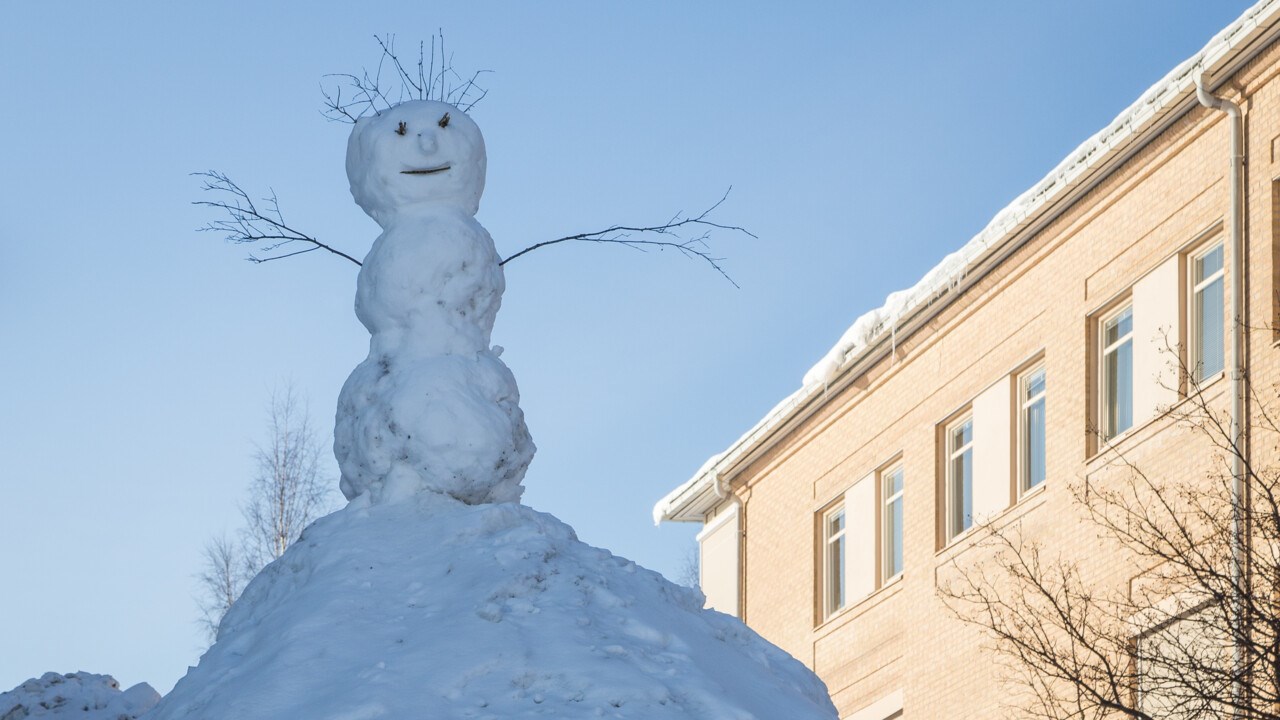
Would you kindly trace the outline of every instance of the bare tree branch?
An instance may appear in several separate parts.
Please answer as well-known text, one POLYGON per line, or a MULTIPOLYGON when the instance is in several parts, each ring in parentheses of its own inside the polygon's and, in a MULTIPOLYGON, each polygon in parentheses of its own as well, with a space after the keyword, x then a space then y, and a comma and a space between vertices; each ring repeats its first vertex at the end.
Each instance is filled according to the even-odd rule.
POLYGON ((351 123, 366 115, 379 113, 407 99, 434 100, 455 105, 467 113, 487 95, 487 90, 477 84, 478 79, 492 70, 479 70, 464 78, 454 67, 452 55, 446 55, 443 31, 432 36, 429 52, 423 43, 419 43, 416 74, 410 72, 395 50, 395 35, 373 36, 382 53, 374 70, 363 69, 360 74, 338 73, 324 76, 335 80, 333 90, 321 85, 321 93, 324 99, 322 114, 330 120, 351 123), (392 84, 398 86, 398 100, 393 102, 388 96, 392 84), (389 65, 395 81, 389 81, 383 77, 385 67, 389 65), (348 89, 347 99, 343 98, 343 86, 348 89))
POLYGON ((220 534, 207 542, 203 551, 204 568, 197 576, 199 591, 196 601, 200 612, 198 622, 210 641, 214 640, 223 617, 238 598, 248 580, 252 577, 245 562, 241 543, 220 534))
POLYGON ((723 224, 711 221, 708 217, 728 198, 731 186, 719 200, 696 216, 686 217, 679 213, 666 223, 646 226, 617 225, 600 231, 576 234, 536 243, 521 250, 502 260, 500 265, 505 265, 511 261, 535 250, 564 242, 612 243, 643 251, 648 247, 669 248, 676 250, 686 256, 704 261, 733 285, 739 287, 720 264, 724 259, 709 254, 707 242, 709 232, 690 238, 682 238, 677 231, 688 226, 739 232, 753 238, 758 237, 741 226, 723 224), (673 240, 636 239, 631 235, 645 233, 658 236, 672 236, 673 240))
POLYGON ((285 224, 275 192, 262 200, 266 205, 261 211, 245 190, 221 172, 211 170, 192 174, 203 179, 202 190, 214 193, 222 199, 194 201, 194 205, 208 207, 224 212, 227 216, 210 222, 198 230, 222 234, 228 240, 237 244, 265 243, 258 254, 250 253, 247 259, 256 263, 265 263, 321 249, 359 265, 361 261, 307 234, 285 224), (275 254, 281 248, 290 247, 295 243, 310 245, 307 249, 275 254))

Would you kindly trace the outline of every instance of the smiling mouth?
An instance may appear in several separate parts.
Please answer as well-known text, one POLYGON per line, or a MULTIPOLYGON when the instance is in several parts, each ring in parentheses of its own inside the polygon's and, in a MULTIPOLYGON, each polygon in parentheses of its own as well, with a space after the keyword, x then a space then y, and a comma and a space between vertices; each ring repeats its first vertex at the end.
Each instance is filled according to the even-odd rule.
POLYGON ((439 167, 426 169, 401 170, 402 174, 425 175, 438 173, 449 170, 451 166, 447 164, 439 167))

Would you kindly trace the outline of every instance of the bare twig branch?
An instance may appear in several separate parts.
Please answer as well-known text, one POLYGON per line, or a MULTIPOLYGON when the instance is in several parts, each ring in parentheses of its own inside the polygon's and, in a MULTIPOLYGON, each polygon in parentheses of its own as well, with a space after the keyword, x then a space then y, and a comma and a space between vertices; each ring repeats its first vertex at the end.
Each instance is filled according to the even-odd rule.
POLYGON ((223 218, 209 222, 199 230, 223 234, 226 239, 237 244, 251 244, 274 241, 260 247, 260 254, 249 253, 248 259, 256 263, 278 260, 317 250, 324 250, 360 266, 361 261, 305 233, 291 227, 285 223, 274 191, 263 201, 267 204, 261 211, 248 194, 225 174, 211 170, 192 174, 203 179, 202 189, 213 193, 221 199, 194 201, 194 205, 213 208, 226 214, 223 218), (280 254, 273 254, 282 247, 290 247, 294 242, 311 246, 304 249, 280 254))
POLYGON ((599 231, 576 234, 536 243, 521 250, 502 260, 500 264, 504 265, 517 258, 541 248, 565 242, 581 242, 615 244, 642 251, 649 247, 668 248, 675 250, 688 257, 704 261, 733 285, 739 287, 720 264, 724 259, 711 255, 708 250, 707 240, 710 234, 705 232, 697 237, 683 238, 678 232, 681 228, 698 227, 737 232, 756 238, 754 234, 740 226, 724 224, 712 221, 709 217, 727 198, 732 189, 730 186, 719 200, 696 216, 685 217, 680 212, 663 224, 644 226, 616 225, 599 231), (636 239, 632 235, 645 233, 657 236, 672 236, 673 240, 636 239))
POLYGON ((339 73, 323 76, 335 80, 333 90, 321 86, 321 93, 324 100, 322 114, 330 120, 354 124, 360 117, 381 112, 407 99, 429 99, 454 104, 467 113, 487 95, 487 90, 477 85, 477 79, 491 70, 478 70, 466 79, 454 69, 452 56, 445 53, 444 34, 439 31, 438 70, 436 35, 432 35, 428 57, 424 57, 425 45, 420 41, 416 73, 410 72, 395 50, 395 35, 373 36, 381 51, 375 70, 362 69, 361 74, 339 73), (385 66, 390 66, 398 86, 398 99, 394 102, 388 97, 389 83, 383 76, 385 66), (347 98, 343 97, 342 87, 348 88, 347 98))

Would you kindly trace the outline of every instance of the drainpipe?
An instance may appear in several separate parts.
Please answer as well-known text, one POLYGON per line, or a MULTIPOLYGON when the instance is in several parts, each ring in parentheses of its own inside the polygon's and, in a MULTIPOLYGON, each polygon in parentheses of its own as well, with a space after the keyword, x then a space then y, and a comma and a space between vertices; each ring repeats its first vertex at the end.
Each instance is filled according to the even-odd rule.
MULTIPOLYGON (((1231 279, 1232 287, 1231 312, 1233 319, 1231 338, 1231 390, 1232 398, 1230 431, 1234 450, 1232 460, 1232 524, 1231 541, 1234 620, 1237 624, 1235 637, 1240 638, 1244 628, 1244 523, 1245 477, 1244 463, 1245 441, 1243 428, 1245 359, 1244 354, 1244 261, 1243 204, 1242 181, 1244 172, 1243 123, 1240 106, 1233 102, 1213 96, 1203 86, 1202 73, 1195 76, 1198 101, 1206 107, 1227 113, 1231 131, 1230 152, 1230 209, 1229 224, 1231 248, 1231 279)), ((1243 700, 1242 672, 1245 666, 1242 643, 1237 639, 1233 644, 1233 672, 1232 695, 1237 708, 1243 700)))

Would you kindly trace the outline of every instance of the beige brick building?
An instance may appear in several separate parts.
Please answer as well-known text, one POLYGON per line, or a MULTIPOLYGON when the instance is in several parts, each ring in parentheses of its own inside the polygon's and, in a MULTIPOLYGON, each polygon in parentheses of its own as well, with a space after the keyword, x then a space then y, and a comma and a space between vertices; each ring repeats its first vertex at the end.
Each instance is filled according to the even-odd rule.
MULTIPOLYGON (((711 606, 739 616, 766 637, 811 666, 824 679, 843 718, 995 718, 1005 691, 976 630, 954 619, 937 596, 938 573, 948 562, 967 562, 976 524, 1020 522, 1029 535, 1083 558, 1088 581, 1114 587, 1131 579, 1076 510, 1067 487, 1085 478, 1105 481, 1115 462, 1110 444, 1144 467, 1171 477, 1202 478, 1210 454, 1205 443, 1176 428, 1160 411, 1178 404, 1187 389, 1170 358, 1196 370, 1213 402, 1227 408, 1232 396, 1232 295, 1244 279, 1245 359, 1255 387, 1272 387, 1280 378, 1274 323, 1280 311, 1280 42, 1280 0, 1263 0, 1177 68, 916 286, 860 320, 796 391, 742 437, 657 504, 654 517, 662 521, 699 522, 703 587, 711 606), (1197 101, 1196 79, 1212 94, 1242 107, 1245 157, 1241 222, 1243 254, 1232 247, 1231 119, 1197 101), (1244 266, 1243 279, 1231 270, 1238 254, 1244 266)), ((1253 448, 1257 462, 1273 461, 1274 448, 1253 448)))

